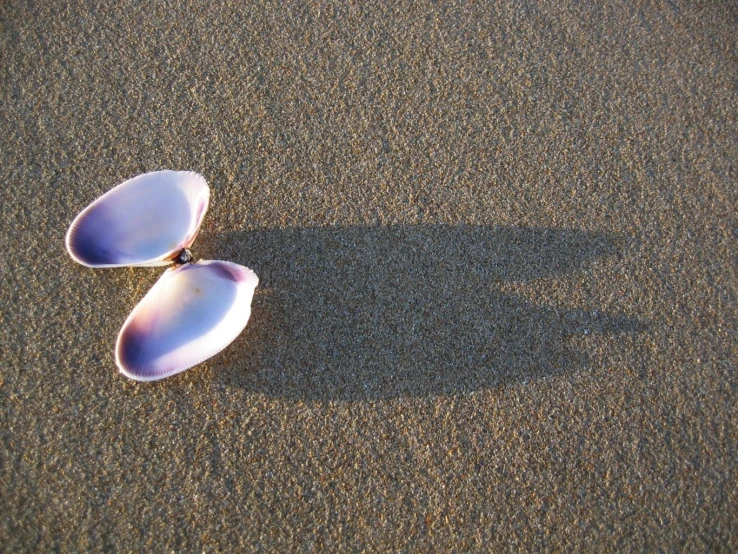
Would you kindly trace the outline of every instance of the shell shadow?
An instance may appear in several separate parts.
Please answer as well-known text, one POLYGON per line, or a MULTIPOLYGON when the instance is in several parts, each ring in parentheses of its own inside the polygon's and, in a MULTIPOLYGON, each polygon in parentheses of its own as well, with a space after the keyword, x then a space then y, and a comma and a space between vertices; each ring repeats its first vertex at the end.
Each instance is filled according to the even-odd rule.
POLYGON ((629 316, 537 305, 499 290, 500 283, 527 281, 574 272, 594 258, 617 255, 631 238, 572 230, 540 228, 430 225, 398 225, 337 228, 310 228, 228 233, 200 240, 201 252, 252 267, 260 278, 250 323, 242 336, 210 364, 216 381, 269 395, 310 401, 380 399, 464 393, 515 381, 562 373, 587 363, 587 354, 573 346, 570 337, 594 333, 609 335, 638 333, 645 325, 629 316))

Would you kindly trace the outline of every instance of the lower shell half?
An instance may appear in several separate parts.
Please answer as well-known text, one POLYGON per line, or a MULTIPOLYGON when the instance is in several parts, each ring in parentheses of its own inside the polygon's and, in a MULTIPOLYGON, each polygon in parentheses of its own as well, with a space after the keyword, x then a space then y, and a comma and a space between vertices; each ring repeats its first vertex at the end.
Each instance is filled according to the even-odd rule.
POLYGON ((116 346, 116 364, 125 376, 138 381, 152 381, 171 376, 194 366, 217 354, 235 340, 245 327, 250 316, 252 298, 259 279, 251 269, 230 262, 202 260, 167 270, 131 313, 121 329, 116 346))

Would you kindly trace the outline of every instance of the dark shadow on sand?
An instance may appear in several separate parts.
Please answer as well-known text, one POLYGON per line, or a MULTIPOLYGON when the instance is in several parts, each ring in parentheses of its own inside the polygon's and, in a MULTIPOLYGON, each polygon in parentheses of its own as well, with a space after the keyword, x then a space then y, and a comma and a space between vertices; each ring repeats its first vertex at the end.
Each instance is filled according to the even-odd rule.
POLYGON ((502 283, 527 281, 564 274, 585 268, 588 260, 617 255, 627 239, 623 237, 561 229, 430 225, 295 229, 231 233, 199 241, 200 255, 233 261, 253 268, 261 278, 248 328, 231 347, 211 362, 217 381, 274 396, 311 400, 357 400, 462 393, 564 372, 586 363, 586 354, 570 344, 574 335, 635 333, 644 325, 628 316, 537 305, 499 290, 502 283))

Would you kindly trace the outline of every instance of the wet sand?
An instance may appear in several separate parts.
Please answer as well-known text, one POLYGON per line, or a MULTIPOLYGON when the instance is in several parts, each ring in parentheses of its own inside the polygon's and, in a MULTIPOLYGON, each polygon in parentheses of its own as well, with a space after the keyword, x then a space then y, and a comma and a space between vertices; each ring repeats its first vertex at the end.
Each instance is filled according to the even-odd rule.
POLYGON ((738 9, 731 2, 519 5, 510 3, 296 4, 104 3, 69 6, 23 3, 0 7, 2 173, 0 255, 0 544, 3 551, 410 551, 729 551, 738 549, 736 354, 738 166, 738 9), (231 260, 252 267, 261 278, 248 328, 225 352, 196 368, 158 383, 136 384, 116 372, 113 349, 122 322, 162 272, 158 269, 90 270, 73 263, 64 250, 64 235, 75 214, 110 187, 137 174, 166 167, 203 173, 212 188, 210 209, 194 249, 203 258, 231 260))

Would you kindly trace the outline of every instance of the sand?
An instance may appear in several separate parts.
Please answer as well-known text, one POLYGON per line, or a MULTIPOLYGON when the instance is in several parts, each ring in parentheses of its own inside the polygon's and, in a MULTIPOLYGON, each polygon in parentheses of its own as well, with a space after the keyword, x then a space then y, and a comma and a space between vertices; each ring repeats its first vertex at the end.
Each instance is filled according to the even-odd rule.
POLYGON ((287 552, 610 551, 732 551, 738 550, 738 433, 736 356, 738 165, 738 9, 734 2, 509 2, 367 3, 113 2, 16 2, 0 7, 2 169, 0 255, 0 549, 7 551, 287 552), (103 192, 135 174, 165 168, 203 173, 212 187, 211 206, 194 250, 201 258, 232 260, 253 268, 261 278, 248 328, 226 351, 198 367, 158 383, 136 384, 117 373, 112 349, 124 319, 162 272, 158 269, 91 270, 73 263, 64 250, 64 234, 75 215, 103 192))

